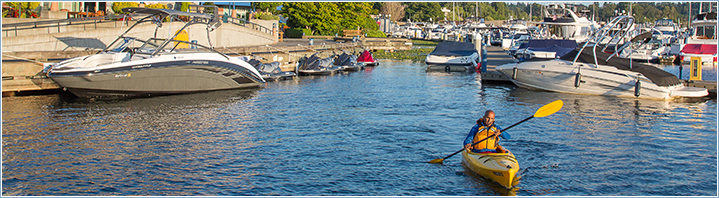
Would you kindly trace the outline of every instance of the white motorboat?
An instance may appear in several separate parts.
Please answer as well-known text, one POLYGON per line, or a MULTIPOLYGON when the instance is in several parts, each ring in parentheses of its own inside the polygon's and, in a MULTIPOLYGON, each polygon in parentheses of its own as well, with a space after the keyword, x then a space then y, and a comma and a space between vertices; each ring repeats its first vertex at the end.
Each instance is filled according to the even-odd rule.
POLYGON ((165 9, 137 8, 122 8, 123 12, 148 15, 139 20, 106 48, 96 54, 69 59, 50 66, 47 70, 47 76, 67 90, 80 97, 126 97, 173 94, 250 87, 256 87, 265 81, 256 69, 238 57, 230 57, 213 49, 210 41, 210 47, 191 42, 185 39, 178 39, 180 34, 189 27, 193 25, 205 25, 208 33, 218 27, 221 23, 219 17, 202 13, 191 13, 165 9), (128 36, 130 31, 139 25, 148 22, 156 24, 155 34, 146 40, 128 36), (187 16, 190 20, 178 29, 163 28, 162 20, 168 17, 175 21, 181 21, 180 16, 187 16), (158 34, 158 30, 170 31, 166 34, 158 34), (168 35, 168 38, 158 38, 157 35, 168 35))
POLYGON ((547 27, 549 30, 549 37, 555 39, 575 40, 577 43, 581 43, 587 40, 591 36, 593 32, 599 25, 595 22, 589 20, 585 17, 580 17, 570 9, 566 8, 563 4, 550 4, 548 8, 545 10, 543 22, 539 23, 543 26, 547 27))
MULTIPOLYGON (((665 40, 661 31, 659 34, 652 34, 652 32, 645 32, 631 39, 632 44, 628 47, 623 50, 619 53, 619 57, 645 62, 658 63, 660 59, 664 56, 669 55, 671 51, 671 47, 664 42, 665 40)), ((652 29, 655 33, 660 30, 652 29)))
POLYGON ((693 30, 690 37, 687 38, 684 45, 679 53, 681 62, 685 63, 689 63, 693 57, 701 58, 703 64, 712 64, 716 65, 717 61, 717 21, 717 12, 710 12, 697 15, 696 19, 692 23, 693 30))
MULTIPOLYGON (((617 57, 617 53, 626 47, 631 43, 626 43, 620 46, 619 43, 609 43, 613 45, 599 45, 597 41, 602 41, 610 32, 612 28, 620 26, 625 30, 629 29, 635 20, 630 16, 621 16, 616 18, 594 34, 583 46, 563 56, 559 59, 534 61, 530 60, 524 62, 507 64, 499 66, 495 69, 509 77, 513 83, 521 87, 557 92, 577 94, 600 95, 668 100, 680 97, 703 97, 708 95, 707 89, 703 88, 687 87, 674 75, 653 66, 644 64, 640 62, 617 57), (605 52, 612 46, 616 48, 612 54, 605 52)), ((610 34, 614 37, 626 36, 628 31, 618 34, 610 34)), ((609 40, 618 40, 610 37, 609 40)))
POLYGON ((469 71, 475 69, 479 61, 479 54, 474 44, 466 42, 453 42, 450 41, 439 43, 433 51, 427 56, 425 61, 428 66, 427 70, 452 72, 457 71, 469 71))
POLYGON ((670 43, 670 39, 674 38, 679 34, 680 30, 679 26, 670 19, 664 18, 665 19, 660 19, 656 20, 654 24, 653 29, 657 29, 653 33, 654 37, 656 37, 666 43, 670 43))

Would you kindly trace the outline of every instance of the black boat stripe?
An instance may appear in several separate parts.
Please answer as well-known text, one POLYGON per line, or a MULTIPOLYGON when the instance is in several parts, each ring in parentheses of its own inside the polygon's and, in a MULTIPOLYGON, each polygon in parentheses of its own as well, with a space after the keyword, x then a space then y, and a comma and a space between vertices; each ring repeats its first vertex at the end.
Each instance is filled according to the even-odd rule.
MULTIPOLYGON (((115 68, 103 69, 99 70, 99 72, 104 74, 109 73, 116 73, 129 72, 141 70, 162 68, 167 67, 171 67, 181 65, 188 67, 200 66, 192 69, 197 69, 209 71, 217 73, 222 72, 218 70, 214 70, 206 68, 200 68, 203 66, 214 66, 219 67, 233 71, 238 72, 251 78, 257 82, 262 82, 261 77, 256 75, 252 75, 253 72, 249 72, 246 68, 230 63, 218 61, 208 60, 185 60, 181 61, 172 61, 149 64, 144 64, 132 65, 115 68), (208 63, 206 64, 196 64, 198 63, 208 63)), ((81 76, 86 76, 96 74, 98 70, 93 71, 71 72, 53 72, 47 73, 49 77, 81 76)))

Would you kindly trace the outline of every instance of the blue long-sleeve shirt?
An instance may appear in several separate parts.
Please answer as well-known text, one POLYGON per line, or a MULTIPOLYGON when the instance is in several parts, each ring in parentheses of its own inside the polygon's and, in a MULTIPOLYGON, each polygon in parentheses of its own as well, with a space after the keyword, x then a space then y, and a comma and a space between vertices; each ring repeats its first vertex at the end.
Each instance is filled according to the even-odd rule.
MULTIPOLYGON (((474 139, 475 135, 479 132, 479 128, 482 126, 485 126, 483 122, 480 122, 480 123, 476 125, 472 128, 464 141, 464 144, 462 145, 471 144, 474 139)), ((504 132, 501 132, 499 136, 504 139, 509 139, 511 138, 509 134, 504 132)), ((472 153, 473 152, 477 153, 481 152, 492 151, 494 150, 488 149, 483 149, 481 150, 473 149, 472 153)), ((502 128, 498 126, 495 123, 494 128, 495 126, 498 130, 502 131, 502 128)))

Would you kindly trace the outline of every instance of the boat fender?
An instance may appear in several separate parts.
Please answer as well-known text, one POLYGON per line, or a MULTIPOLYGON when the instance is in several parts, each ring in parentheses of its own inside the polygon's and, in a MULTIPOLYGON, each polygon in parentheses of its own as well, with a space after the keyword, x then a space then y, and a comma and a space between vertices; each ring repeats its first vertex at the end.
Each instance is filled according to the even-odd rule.
POLYGON ((635 97, 639 97, 640 96, 641 82, 637 79, 635 83, 635 87, 634 92, 635 97))
POLYGON ((450 68, 451 70, 450 66, 445 66, 445 72, 450 72, 450 68))
POLYGON ((575 74, 575 80, 574 84, 575 88, 581 87, 580 86, 580 85, 582 82, 581 78, 582 78, 581 72, 580 74, 579 72, 575 74))
POLYGON ((516 80, 517 76, 518 70, 515 66, 513 69, 512 79, 515 80, 516 80))

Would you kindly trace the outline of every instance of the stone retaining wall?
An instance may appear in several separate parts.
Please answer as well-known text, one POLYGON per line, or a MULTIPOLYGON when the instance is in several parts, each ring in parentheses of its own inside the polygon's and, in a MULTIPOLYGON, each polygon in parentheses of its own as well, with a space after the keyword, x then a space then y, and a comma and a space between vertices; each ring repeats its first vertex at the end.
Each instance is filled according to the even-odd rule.
MULTIPOLYGON (((53 51, 75 51, 98 50, 103 49, 113 41, 129 27, 125 26, 121 28, 113 28, 113 27, 81 31, 44 34, 6 37, 2 37, 2 52, 53 51)), ((273 36, 265 33, 240 26, 225 23, 216 30, 210 33, 210 39, 215 47, 229 47, 250 46, 272 44, 276 42, 273 36)), ((129 36, 133 36, 144 40, 153 36, 156 26, 151 24, 146 24, 135 27, 129 36)), ((187 29, 190 36, 190 40, 197 40, 199 44, 208 45, 208 39, 204 26, 194 26, 187 29)), ((183 26, 185 24, 178 22, 172 23, 164 23, 162 28, 158 29, 158 37, 167 37, 168 30, 172 29, 172 33, 183 26)))

